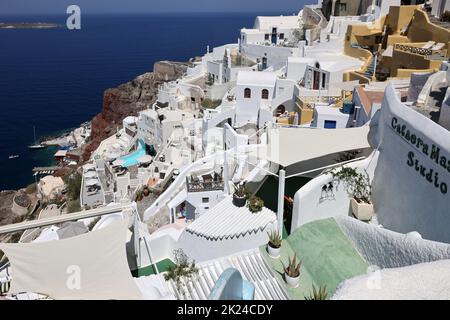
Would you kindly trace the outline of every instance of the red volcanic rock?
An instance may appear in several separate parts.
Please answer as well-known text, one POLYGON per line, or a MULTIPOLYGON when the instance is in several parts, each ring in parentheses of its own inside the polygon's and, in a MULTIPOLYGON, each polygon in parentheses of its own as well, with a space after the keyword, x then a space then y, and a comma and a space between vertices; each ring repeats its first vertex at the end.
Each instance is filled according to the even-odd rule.
POLYGON ((128 116, 136 116, 139 112, 155 102, 159 86, 165 82, 174 80, 182 76, 187 71, 187 64, 167 61, 161 61, 154 64, 154 71, 139 76, 131 81, 114 88, 106 89, 104 94, 102 111, 92 119, 91 124, 92 129, 91 134, 91 140, 84 150, 81 158, 86 162, 90 157, 91 153, 96 149, 103 140, 115 132, 117 127, 121 125, 124 118, 128 116))

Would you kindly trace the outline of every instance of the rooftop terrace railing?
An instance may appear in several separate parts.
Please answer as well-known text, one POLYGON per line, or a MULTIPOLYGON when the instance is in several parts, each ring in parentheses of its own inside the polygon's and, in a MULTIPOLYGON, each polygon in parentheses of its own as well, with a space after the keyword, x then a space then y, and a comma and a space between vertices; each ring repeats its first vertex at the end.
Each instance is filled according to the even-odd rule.
POLYGON ((200 181, 196 182, 192 181, 191 182, 187 182, 187 191, 190 192, 194 192, 215 191, 219 191, 224 190, 224 182, 222 181, 209 181, 211 182, 200 181))
POLYGON ((402 52, 407 52, 424 56, 428 56, 432 55, 433 51, 430 49, 422 48, 408 45, 400 44, 395 44, 394 47, 395 50, 404 51, 402 52))

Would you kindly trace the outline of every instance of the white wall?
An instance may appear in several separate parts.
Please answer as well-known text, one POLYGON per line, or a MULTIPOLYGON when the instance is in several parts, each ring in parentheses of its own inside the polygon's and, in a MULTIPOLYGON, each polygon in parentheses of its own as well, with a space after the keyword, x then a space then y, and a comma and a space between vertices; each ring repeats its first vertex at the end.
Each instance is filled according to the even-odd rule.
MULTIPOLYGON (((386 88, 383 104, 377 126, 377 133, 382 142, 380 148, 381 152, 375 172, 375 179, 373 183, 373 199, 379 222, 389 229, 404 233, 412 231, 418 231, 427 239, 445 242, 450 242, 450 234, 449 230, 450 220, 449 210, 450 194, 450 132, 417 112, 403 105, 398 98, 394 89, 391 85, 386 88), (439 151, 439 157, 435 159, 436 152, 432 152, 433 148, 439 151)), ((377 118, 373 117, 372 122, 377 118)))
MULTIPOLYGON (((265 85, 247 84, 241 84, 236 86, 236 109, 235 126, 242 126, 249 123, 256 124, 258 119, 258 115, 260 107, 265 107, 269 108, 271 104, 271 100, 273 99, 275 90, 274 86, 265 85), (261 94, 263 89, 267 89, 269 92, 269 97, 267 100, 261 99, 261 94), (246 88, 250 88, 251 92, 251 98, 244 98, 244 92, 246 88)), ((256 71, 255 73, 255 77, 259 77, 256 71)))
POLYGON ((225 139, 224 143, 225 143, 227 149, 231 149, 235 147, 240 146, 247 145, 248 143, 248 135, 238 134, 227 122, 224 127, 225 131, 225 139))
POLYGON ((219 190, 219 191, 192 192, 188 192, 186 200, 190 203, 195 207, 198 214, 202 214, 213 207, 225 197, 224 192, 219 190), (208 202, 203 202, 203 198, 208 198, 208 202))
MULTIPOLYGON (((322 186, 332 181, 332 174, 322 174, 310 181, 295 193, 292 216, 291 233, 302 225, 312 221, 331 217, 342 216, 351 216, 350 201, 350 197, 345 189, 342 185, 334 186, 333 192, 328 194, 322 192, 322 186)), ((366 159, 351 163, 347 166, 357 168, 365 168, 372 178, 373 168, 378 156, 374 153, 366 159)))
POLYGON ((357 250, 369 264, 377 266, 381 268, 390 268, 401 267, 414 264, 433 261, 443 259, 450 259, 450 245, 443 243, 415 238, 410 235, 398 233, 347 217, 335 217, 336 221, 347 236, 352 242, 357 250))
POLYGON ((325 121, 336 121, 336 128, 346 128, 348 121, 350 115, 341 112, 337 110, 334 112, 327 112, 327 110, 333 107, 327 106, 316 106, 314 113, 314 117, 311 126, 313 127, 324 128, 325 121))
POLYGON ((241 53, 253 60, 255 60, 258 58, 262 59, 265 55, 267 58, 267 63, 268 67, 284 63, 286 63, 289 56, 297 55, 299 50, 298 48, 282 47, 277 46, 255 45, 249 44, 251 45, 244 45, 241 49, 241 53))

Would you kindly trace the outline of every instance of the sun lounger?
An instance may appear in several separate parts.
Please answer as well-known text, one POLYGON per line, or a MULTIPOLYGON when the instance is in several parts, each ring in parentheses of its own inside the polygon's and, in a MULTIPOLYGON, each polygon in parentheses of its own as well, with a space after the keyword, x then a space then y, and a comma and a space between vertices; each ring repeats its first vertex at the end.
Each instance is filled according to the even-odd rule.
POLYGON ((429 49, 433 47, 435 43, 434 41, 429 41, 421 48, 425 49, 429 49))

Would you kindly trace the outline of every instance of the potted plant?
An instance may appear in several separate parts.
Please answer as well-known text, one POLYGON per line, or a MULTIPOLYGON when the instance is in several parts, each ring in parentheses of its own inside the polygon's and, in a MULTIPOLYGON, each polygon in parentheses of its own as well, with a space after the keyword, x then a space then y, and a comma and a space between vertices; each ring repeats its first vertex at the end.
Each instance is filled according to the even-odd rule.
POLYGON ((143 195, 146 197, 149 195, 150 191, 147 185, 145 187, 144 185, 143 191, 143 195))
POLYGON ((372 202, 371 201, 371 184, 369 176, 366 170, 363 172, 359 172, 354 168, 346 167, 342 167, 337 170, 332 170, 331 173, 334 179, 339 182, 343 182, 347 189, 348 194, 352 197, 351 202, 351 208, 354 216, 358 219, 363 221, 367 221, 371 220, 374 211, 372 202))
POLYGON ((288 261, 288 265, 286 266, 282 263, 285 274, 285 280, 288 285, 292 287, 296 287, 298 285, 300 276, 300 269, 302 262, 302 261, 297 262, 297 255, 295 254, 293 259, 292 260, 289 256, 288 261))
POLYGON ((328 296, 328 292, 327 291, 326 286, 319 286, 319 288, 317 290, 313 283, 311 294, 309 296, 305 296, 305 300, 327 300, 328 296))
POLYGON ((280 255, 280 250, 282 243, 282 238, 277 230, 273 230, 269 232, 268 233, 269 241, 267 247, 268 252, 271 257, 274 258, 278 258, 280 255))
POLYGON ((143 199, 143 195, 141 191, 139 191, 136 193, 136 197, 135 198, 137 202, 142 201, 143 199))
POLYGON ((247 195, 248 193, 246 188, 244 184, 239 184, 234 186, 233 200, 233 204, 237 207, 241 207, 245 206, 247 199, 247 195))
POLYGON ((261 211, 264 206, 264 201, 260 198, 256 196, 251 196, 249 200, 248 201, 247 205, 249 209, 252 213, 257 213, 261 211))

